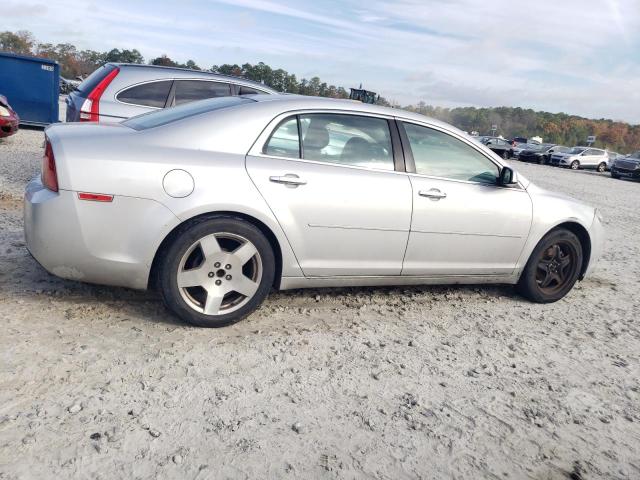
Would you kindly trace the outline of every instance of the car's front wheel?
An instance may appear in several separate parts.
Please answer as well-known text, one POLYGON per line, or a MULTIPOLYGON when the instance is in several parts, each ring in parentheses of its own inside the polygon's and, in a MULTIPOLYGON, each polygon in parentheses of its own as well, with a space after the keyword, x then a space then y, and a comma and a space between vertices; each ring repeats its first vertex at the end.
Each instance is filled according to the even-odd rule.
POLYGON ((573 287, 579 276, 583 259, 583 251, 580 241, 574 233, 568 230, 561 228, 549 232, 538 244, 531 255, 517 285, 518 291, 524 296, 537 303, 551 303, 563 298, 573 287))
POLYGON ((203 327, 220 327, 232 324, 244 318, 259 306, 270 291, 275 276, 275 258, 270 243, 257 227, 239 218, 222 216, 208 218, 193 224, 178 232, 173 241, 165 251, 160 265, 158 282, 163 299, 168 308, 186 322, 203 327))

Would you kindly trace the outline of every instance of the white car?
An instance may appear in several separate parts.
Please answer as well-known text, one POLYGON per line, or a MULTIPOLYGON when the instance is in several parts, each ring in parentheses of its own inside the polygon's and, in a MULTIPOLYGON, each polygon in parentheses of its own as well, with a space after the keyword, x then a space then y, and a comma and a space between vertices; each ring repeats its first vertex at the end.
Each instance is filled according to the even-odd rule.
POLYGON ((583 168, 588 168, 595 169, 601 173, 609 169, 609 155, 605 150, 580 146, 576 146, 566 153, 559 153, 552 155, 550 164, 555 166, 566 167, 576 170, 583 168))

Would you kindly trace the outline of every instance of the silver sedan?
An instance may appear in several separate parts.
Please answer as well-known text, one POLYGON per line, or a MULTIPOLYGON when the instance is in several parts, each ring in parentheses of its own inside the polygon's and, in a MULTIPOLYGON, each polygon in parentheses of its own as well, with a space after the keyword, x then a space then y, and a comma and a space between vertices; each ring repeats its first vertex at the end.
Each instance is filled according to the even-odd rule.
POLYGON ((25 200, 25 233, 29 251, 50 273, 68 279, 159 291, 169 309, 186 321, 199 326, 218 327, 238 321, 258 307, 272 288, 281 289, 330 286, 513 283, 521 294, 535 302, 553 302, 565 296, 594 266, 603 246, 600 214, 593 207, 535 186, 486 148, 451 126, 414 113, 347 101, 307 97, 255 95, 205 100, 136 117, 117 125, 61 124, 48 127, 42 174, 27 185, 25 200))

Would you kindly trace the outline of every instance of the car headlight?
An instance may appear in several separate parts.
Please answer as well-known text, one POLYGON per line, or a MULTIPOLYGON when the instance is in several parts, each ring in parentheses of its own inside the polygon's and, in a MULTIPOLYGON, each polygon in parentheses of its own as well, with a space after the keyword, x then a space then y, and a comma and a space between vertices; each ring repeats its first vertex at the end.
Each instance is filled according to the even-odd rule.
POLYGON ((5 107, 0 105, 0 116, 2 116, 7 117, 11 115, 10 111, 5 107))

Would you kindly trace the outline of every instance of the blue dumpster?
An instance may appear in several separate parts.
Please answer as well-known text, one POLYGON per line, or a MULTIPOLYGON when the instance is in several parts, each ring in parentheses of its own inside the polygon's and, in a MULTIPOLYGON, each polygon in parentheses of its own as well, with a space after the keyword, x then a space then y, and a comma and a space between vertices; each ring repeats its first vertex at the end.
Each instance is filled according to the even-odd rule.
POLYGON ((57 62, 48 59, 17 55, 5 52, 0 52, 0 94, 6 96, 10 104, 20 117, 21 124, 36 125, 45 125, 59 121, 59 66, 57 62))

